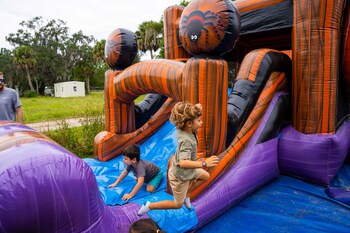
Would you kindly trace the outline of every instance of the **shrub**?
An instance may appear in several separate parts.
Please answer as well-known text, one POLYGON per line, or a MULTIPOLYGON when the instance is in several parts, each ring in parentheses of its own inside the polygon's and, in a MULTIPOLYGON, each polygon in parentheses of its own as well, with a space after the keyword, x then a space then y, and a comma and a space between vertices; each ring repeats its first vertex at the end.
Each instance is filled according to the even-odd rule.
POLYGON ((40 95, 35 91, 30 90, 26 90, 23 92, 23 96, 28 98, 32 98, 37 97, 40 95))
POLYGON ((81 121, 82 126, 78 127, 70 128, 67 122, 63 120, 59 122, 60 126, 58 130, 44 132, 44 134, 52 139, 62 146, 81 158, 94 157, 94 137, 100 132, 104 130, 104 120, 102 116, 94 116, 87 112, 85 117, 81 121))

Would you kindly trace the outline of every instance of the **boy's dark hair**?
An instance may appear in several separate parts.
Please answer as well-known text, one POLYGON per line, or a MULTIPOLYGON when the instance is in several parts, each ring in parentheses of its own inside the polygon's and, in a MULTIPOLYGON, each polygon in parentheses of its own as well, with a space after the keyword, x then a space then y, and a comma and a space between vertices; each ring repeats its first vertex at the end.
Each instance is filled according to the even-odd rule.
POLYGON ((125 148, 123 151, 124 156, 126 156, 132 160, 133 160, 135 157, 137 161, 140 161, 140 146, 138 144, 134 144, 132 145, 131 145, 125 148))

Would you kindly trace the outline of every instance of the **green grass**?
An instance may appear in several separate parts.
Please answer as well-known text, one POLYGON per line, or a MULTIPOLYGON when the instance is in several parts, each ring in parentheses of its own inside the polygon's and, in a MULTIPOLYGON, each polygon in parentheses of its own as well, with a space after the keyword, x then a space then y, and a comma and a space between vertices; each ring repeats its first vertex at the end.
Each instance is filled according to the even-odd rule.
MULTIPOLYGON (((56 121, 59 125, 59 130, 46 131, 42 133, 44 134, 52 139, 62 146, 69 150, 74 154, 82 158, 93 157, 94 149, 94 138, 99 132, 104 131, 104 101, 103 92, 94 92, 84 97, 59 98, 42 96, 41 97, 27 98, 22 97, 21 100, 24 113, 24 121, 26 124, 35 122, 50 121, 48 120, 56 121), (69 118, 76 118, 79 117, 83 117, 81 121, 82 125, 81 127, 70 128, 65 120, 69 118)), ((135 103, 142 101, 145 95, 141 95, 135 101, 135 103)))
POLYGON ((82 117, 86 116, 86 112, 89 112, 89 115, 103 115, 103 107, 104 105, 103 92, 92 92, 91 94, 84 97, 80 97, 58 98, 54 97, 42 96, 32 98, 28 98, 22 97, 21 99, 23 112, 24 112, 23 120, 25 123, 29 123, 45 121, 54 120, 60 120, 69 118, 82 117))
MULTIPOLYGON (((104 101, 103 92, 92 92, 91 94, 84 97, 80 97, 58 98, 54 97, 42 96, 30 98, 21 97, 22 107, 24 114, 23 119, 24 123, 30 123, 55 120, 61 120, 71 118, 84 117, 88 114, 90 116, 97 116, 104 115, 104 101)), ((138 97, 135 101, 136 104, 141 101, 144 97, 144 95, 138 97)))
POLYGON ((104 130, 104 121, 102 116, 95 117, 86 115, 81 122, 83 126, 79 127, 70 128, 67 123, 63 119, 60 123, 60 128, 57 130, 42 132, 47 136, 70 151, 74 154, 82 158, 94 158, 94 139, 96 135, 104 130))

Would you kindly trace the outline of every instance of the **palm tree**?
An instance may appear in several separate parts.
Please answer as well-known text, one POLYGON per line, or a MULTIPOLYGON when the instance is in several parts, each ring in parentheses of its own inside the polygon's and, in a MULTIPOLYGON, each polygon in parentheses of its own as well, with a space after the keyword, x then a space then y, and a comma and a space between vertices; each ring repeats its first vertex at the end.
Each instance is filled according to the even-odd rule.
POLYGON ((104 52, 105 48, 106 40, 102 39, 104 40, 98 41, 97 41, 93 49, 94 58, 96 62, 104 62, 105 60, 105 56, 104 52))
POLYGON ((32 92, 33 91, 37 91, 38 93, 38 90, 35 90, 34 86, 33 86, 31 78, 30 71, 36 64, 37 62, 34 51, 31 47, 23 45, 19 47, 17 47, 14 51, 14 60, 13 60, 15 64, 25 71, 27 78, 28 84, 32 92))
POLYGON ((163 36, 163 23, 162 21, 158 22, 152 21, 146 21, 139 25, 138 31, 136 31, 137 41, 139 50, 145 53, 146 51, 150 51, 151 57, 151 59, 155 58, 153 53, 157 51, 159 48, 161 43, 161 39, 163 36))
POLYGON ((186 7, 190 2, 190 0, 181 0, 179 4, 181 6, 182 6, 186 7))

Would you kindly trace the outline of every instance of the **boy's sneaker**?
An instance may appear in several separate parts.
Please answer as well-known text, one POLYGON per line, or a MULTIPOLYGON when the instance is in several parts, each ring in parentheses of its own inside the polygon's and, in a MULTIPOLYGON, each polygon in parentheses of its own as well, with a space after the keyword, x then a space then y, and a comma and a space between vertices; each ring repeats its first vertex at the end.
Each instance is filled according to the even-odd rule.
POLYGON ((151 202, 148 201, 144 204, 143 204, 137 214, 139 215, 137 216, 141 216, 149 212, 150 211, 149 206, 151 202))
POLYGON ((190 197, 186 197, 184 201, 184 204, 187 209, 190 209, 191 207, 190 197))

